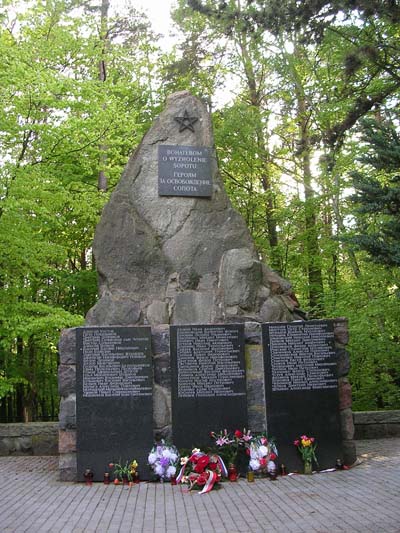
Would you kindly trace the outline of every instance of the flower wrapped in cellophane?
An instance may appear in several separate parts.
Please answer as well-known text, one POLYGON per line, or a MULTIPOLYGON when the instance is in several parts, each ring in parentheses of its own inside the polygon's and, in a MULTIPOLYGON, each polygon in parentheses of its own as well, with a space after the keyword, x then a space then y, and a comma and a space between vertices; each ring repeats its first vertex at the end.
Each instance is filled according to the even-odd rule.
POLYGON ((262 435, 255 438, 250 445, 250 458, 249 465, 250 469, 256 472, 265 473, 269 472, 272 467, 272 463, 277 459, 278 451, 276 445, 272 439, 269 440, 266 436, 262 435))
POLYGON ((190 457, 181 457, 181 469, 177 477, 177 483, 187 483, 190 491, 191 490, 196 487, 201 488, 200 495, 211 491, 216 484, 220 481, 222 477, 227 477, 227 470, 223 460, 219 455, 213 454, 207 454, 197 449, 193 449, 190 457))
POLYGON ((174 445, 167 443, 163 438, 153 446, 148 456, 148 463, 160 480, 169 480, 175 476, 179 462, 179 453, 177 449, 174 445))

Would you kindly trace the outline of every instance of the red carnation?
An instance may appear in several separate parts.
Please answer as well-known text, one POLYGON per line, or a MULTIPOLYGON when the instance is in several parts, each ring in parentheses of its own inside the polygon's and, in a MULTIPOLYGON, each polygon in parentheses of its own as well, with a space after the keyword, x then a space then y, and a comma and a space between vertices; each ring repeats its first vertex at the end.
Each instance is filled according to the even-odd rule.
POLYGON ((277 457, 278 456, 274 453, 271 453, 270 456, 270 460, 274 461, 277 457))
POLYGON ((234 436, 239 439, 243 437, 243 433, 239 430, 237 430, 234 432, 234 436))

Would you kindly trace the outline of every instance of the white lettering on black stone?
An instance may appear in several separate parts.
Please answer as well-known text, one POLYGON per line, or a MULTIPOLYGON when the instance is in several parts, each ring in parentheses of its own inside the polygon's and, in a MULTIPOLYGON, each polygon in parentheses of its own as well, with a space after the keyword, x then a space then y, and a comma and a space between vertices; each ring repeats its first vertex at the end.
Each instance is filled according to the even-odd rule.
POLYGON ((337 380, 335 372, 336 362, 332 360, 336 355, 331 346, 331 341, 334 333, 327 331, 327 324, 320 324, 290 324, 274 325, 269 327, 270 350, 272 377, 272 392, 299 390, 330 389, 337 388, 337 380))
POLYGON ((239 341, 239 334, 237 330, 220 327, 196 327, 192 326, 187 328, 182 326, 177 329, 177 393, 179 398, 185 398, 227 396, 244 396, 245 392, 241 391, 240 384, 245 377, 245 372, 240 362, 238 345, 239 341))
POLYGON ((150 378, 150 363, 143 349, 148 341, 147 337, 121 336, 115 331, 111 329, 84 329, 82 335, 83 369, 83 397, 90 397, 150 396, 152 392, 152 384, 150 378))
POLYGON ((159 145, 159 171, 158 175, 159 183, 159 193, 167 195, 183 195, 204 196, 211 196, 212 192, 212 184, 210 162, 210 155, 211 149, 207 147, 199 147, 201 148, 190 147, 159 145))

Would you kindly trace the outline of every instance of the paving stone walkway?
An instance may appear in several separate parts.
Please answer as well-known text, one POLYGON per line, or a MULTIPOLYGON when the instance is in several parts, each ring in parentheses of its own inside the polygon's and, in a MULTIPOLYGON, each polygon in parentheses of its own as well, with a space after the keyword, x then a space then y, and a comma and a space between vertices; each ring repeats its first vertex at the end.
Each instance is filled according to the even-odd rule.
POLYGON ((131 488, 97 483, 90 487, 80 483, 57 482, 57 457, 0 457, 0 533, 79 533, 83 532, 116 533, 210 533, 317 532, 321 533, 352 532, 373 533, 400 532, 400 438, 368 441, 358 441, 357 448, 361 464, 348 471, 283 477, 274 482, 263 479, 250 484, 244 479, 234 483, 224 482, 220 489, 202 496, 195 492, 187 493, 183 486, 172 486, 168 483, 141 483, 131 488))

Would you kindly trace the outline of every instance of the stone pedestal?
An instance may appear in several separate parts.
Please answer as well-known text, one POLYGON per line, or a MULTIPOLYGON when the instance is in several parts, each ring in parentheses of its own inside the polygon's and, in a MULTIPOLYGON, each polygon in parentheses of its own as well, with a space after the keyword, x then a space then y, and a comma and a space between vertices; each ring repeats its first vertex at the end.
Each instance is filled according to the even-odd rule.
MULTIPOLYGON (((59 388, 61 397, 59 423, 60 479, 66 481, 77 481, 76 446, 76 396, 74 379, 76 360, 76 328, 63 330, 59 344, 60 360, 60 375, 59 388)), ((166 324, 152 327, 153 389, 153 433, 169 438, 172 436, 171 395, 171 370, 169 350, 169 328, 166 324)), ((256 433, 266 432, 266 411, 264 373, 261 332, 261 324, 254 322, 245 322, 245 350, 246 372, 247 406, 249 428, 256 433)), ((347 374, 350 367, 348 353, 345 349, 348 341, 347 320, 340 318, 334 321, 335 348, 341 362, 339 366, 339 380, 342 384, 339 389, 340 424, 342 436, 342 444, 345 464, 350 465, 356 461, 356 449, 354 439, 354 426, 350 392, 347 374)))

